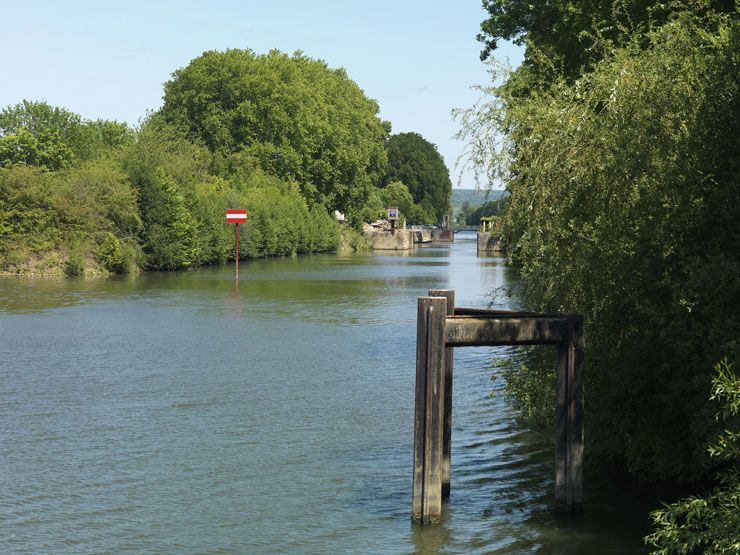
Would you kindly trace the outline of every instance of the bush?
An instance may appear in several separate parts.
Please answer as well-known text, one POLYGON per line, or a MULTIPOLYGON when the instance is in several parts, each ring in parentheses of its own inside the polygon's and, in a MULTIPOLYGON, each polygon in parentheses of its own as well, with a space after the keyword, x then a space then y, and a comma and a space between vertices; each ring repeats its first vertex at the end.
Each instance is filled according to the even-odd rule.
POLYGON ((657 548, 655 554, 690 553, 723 554, 740 552, 740 377, 732 369, 733 365, 725 359, 716 365, 711 398, 723 402, 723 408, 717 417, 727 429, 709 449, 710 456, 730 466, 718 475, 719 486, 706 496, 686 498, 651 513, 652 523, 658 530, 645 538, 645 542, 657 548))
POLYGON ((72 251, 69 255, 64 265, 64 273, 69 277, 79 277, 84 275, 86 262, 84 254, 78 251, 72 251))
POLYGON ((104 240, 100 245, 97 252, 98 259, 104 268, 108 271, 115 274, 127 274, 131 272, 134 264, 133 259, 134 256, 131 248, 121 244, 121 243, 112 233, 108 232, 104 240))

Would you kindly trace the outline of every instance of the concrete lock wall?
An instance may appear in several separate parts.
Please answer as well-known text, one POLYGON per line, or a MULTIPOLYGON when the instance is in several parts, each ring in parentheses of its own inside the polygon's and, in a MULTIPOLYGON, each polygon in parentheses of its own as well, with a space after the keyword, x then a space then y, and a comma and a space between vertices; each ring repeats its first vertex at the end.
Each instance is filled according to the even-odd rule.
POLYGON ((505 255, 505 250, 499 237, 497 237, 485 232, 479 232, 477 235, 477 248, 478 252, 484 252, 496 255, 505 255))
POLYGON ((440 228, 438 229, 433 229, 431 233, 431 240, 434 242, 454 242, 454 235, 452 230, 448 228, 440 228))
POLYGON ((397 230, 393 233, 386 231, 375 231, 371 237, 372 243, 373 250, 408 250, 413 248, 414 242, 414 237, 412 232, 407 230, 397 230))

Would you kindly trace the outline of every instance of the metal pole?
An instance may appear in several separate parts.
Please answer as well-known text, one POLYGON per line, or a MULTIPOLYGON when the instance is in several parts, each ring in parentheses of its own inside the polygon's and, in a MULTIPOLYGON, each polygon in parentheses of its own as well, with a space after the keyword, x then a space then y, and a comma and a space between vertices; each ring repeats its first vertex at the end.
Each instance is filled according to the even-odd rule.
POLYGON ((238 280, 239 266, 239 244, 238 237, 239 239, 238 228, 238 221, 235 226, 235 280, 239 281, 238 280))

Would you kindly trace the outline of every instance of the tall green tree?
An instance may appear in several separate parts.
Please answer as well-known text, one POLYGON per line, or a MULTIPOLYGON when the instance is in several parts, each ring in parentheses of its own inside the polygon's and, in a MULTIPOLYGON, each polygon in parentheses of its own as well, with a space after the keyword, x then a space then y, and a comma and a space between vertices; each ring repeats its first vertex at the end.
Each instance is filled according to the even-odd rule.
POLYGON ((722 12, 733 13, 736 9, 734 0, 610 0, 598 2, 587 0, 483 0, 482 4, 489 16, 482 24, 478 39, 484 46, 480 57, 485 60, 493 53, 502 39, 526 46, 525 61, 511 85, 523 88, 546 85, 554 74, 572 80, 591 69, 597 61, 609 55, 614 49, 625 45, 638 35, 669 20, 675 13, 689 11, 699 15, 722 12))
POLYGON ((35 134, 25 128, 20 128, 16 133, 0 136, 0 167, 9 167, 19 165, 35 166, 43 170, 53 171, 70 167, 76 160, 75 154, 63 141, 57 131, 49 130, 43 130, 35 134))
MULTIPOLYGON (((652 479, 693 480, 707 475, 708 463, 703 446, 716 427, 707 404, 711 367, 724 356, 737 361, 740 331, 736 308, 740 293, 740 207, 738 120, 740 92, 737 78, 740 31, 737 18, 723 14, 708 16, 685 12, 645 34, 638 34, 574 82, 564 77, 554 79, 547 90, 533 90, 523 97, 502 86, 489 112, 481 112, 490 126, 483 135, 506 132, 512 157, 508 169, 509 206, 504 213, 504 229, 512 261, 521 266, 523 300, 533 309, 583 312, 586 316, 588 337, 587 424, 591 455, 625 461, 630 471, 652 479)), ((552 390, 549 373, 544 379, 522 377, 513 393, 526 405, 532 399, 546 398, 540 389, 552 390)))
POLYGON ((439 222, 450 209, 450 199, 452 186, 448 169, 442 157, 434 144, 423 138, 419 133, 407 132, 394 135, 387 142, 388 162, 388 171, 381 182, 386 186, 395 181, 399 181, 405 184, 411 193, 415 203, 430 207, 439 222))
POLYGON ((133 140, 133 132, 127 124, 108 120, 85 120, 79 115, 64 108, 52 106, 45 102, 36 102, 25 100, 16 105, 7 107, 0 112, 0 166, 22 163, 37 166, 49 170, 63 169, 79 162, 89 161, 104 153, 133 140))
POLYGON ((401 211, 404 216, 408 217, 412 210, 414 204, 412 196, 407 186, 399 181, 389 183, 380 193, 382 202, 386 208, 391 207, 396 207, 401 211))
POLYGON ((166 121, 185 130, 191 139, 201 142, 228 163, 253 166, 282 178, 298 182, 305 198, 312 204, 325 204, 328 208, 348 211, 359 210, 382 175, 386 161, 384 145, 389 133, 389 124, 379 119, 377 102, 367 98, 343 69, 330 69, 324 61, 311 59, 298 52, 291 56, 275 50, 260 56, 249 50, 231 49, 224 52, 209 51, 192 61, 187 67, 177 70, 165 85, 164 104, 160 113, 166 121))

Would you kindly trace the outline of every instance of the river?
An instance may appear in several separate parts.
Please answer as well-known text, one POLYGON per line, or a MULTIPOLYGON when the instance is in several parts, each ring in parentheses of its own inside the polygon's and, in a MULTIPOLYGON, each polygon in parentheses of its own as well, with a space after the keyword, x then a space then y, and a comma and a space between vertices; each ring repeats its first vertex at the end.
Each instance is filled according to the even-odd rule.
POLYGON ((512 357, 513 348, 461 348, 455 352, 451 498, 440 525, 420 526, 410 522, 416 299, 431 288, 455 288, 458 305, 516 307, 503 288, 516 284, 516 273, 497 258, 476 258, 474 234, 459 234, 455 244, 428 246, 407 254, 321 255, 241 263, 238 289, 234 283, 233 266, 166 273, 148 273, 124 279, 0 278, 0 544, 5 553, 595 553, 640 553, 651 504, 635 489, 586 466, 584 518, 556 518, 552 511, 554 456, 545 432, 526 429, 503 395, 493 395, 491 357, 512 357))

